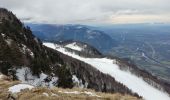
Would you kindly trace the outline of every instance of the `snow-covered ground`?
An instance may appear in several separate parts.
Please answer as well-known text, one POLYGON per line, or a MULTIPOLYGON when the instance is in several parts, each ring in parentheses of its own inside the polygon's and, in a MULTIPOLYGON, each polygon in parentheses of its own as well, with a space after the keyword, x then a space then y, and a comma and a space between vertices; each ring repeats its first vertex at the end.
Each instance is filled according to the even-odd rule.
POLYGON ((1 80, 4 76, 4 74, 3 76, 0 72, 0 78, 1 80))
POLYGON ((13 93, 17 93, 21 91, 23 89, 28 89, 26 88, 31 89, 35 87, 27 84, 18 84, 16 85, 15 85, 11 87, 9 87, 9 91, 13 93))
POLYGON ((77 42, 74 42, 70 44, 67 44, 65 47, 75 50, 80 51, 82 51, 82 48, 75 43, 77 42))
POLYGON ((22 81, 22 83, 30 84, 34 86, 38 86, 49 87, 51 88, 54 87, 58 80, 58 77, 51 77, 51 80, 49 82, 45 82, 44 79, 45 79, 49 76, 44 73, 42 73, 41 72, 40 77, 32 75, 32 74, 31 70, 27 67, 23 67, 19 69, 17 69, 16 77, 17 75, 18 79, 22 81))
POLYGON ((108 74, 115 78, 115 80, 123 84, 133 91, 137 93, 145 99, 148 100, 170 100, 170 98, 167 93, 166 93, 155 88, 147 83, 141 78, 136 76, 137 75, 132 74, 129 72, 120 70, 118 65, 113 63, 116 62, 112 59, 104 58, 87 58, 81 57, 73 53, 68 52, 64 49, 66 48, 58 47, 56 48, 54 44, 52 43, 44 43, 45 46, 52 48, 62 53, 85 62, 91 65, 100 71, 106 74, 108 74))

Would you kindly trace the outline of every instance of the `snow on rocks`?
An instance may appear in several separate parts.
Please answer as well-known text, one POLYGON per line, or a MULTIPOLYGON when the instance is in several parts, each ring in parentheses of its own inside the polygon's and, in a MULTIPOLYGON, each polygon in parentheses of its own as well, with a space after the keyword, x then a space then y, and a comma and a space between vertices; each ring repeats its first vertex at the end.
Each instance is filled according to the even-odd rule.
POLYGON ((6 34, 1 33, 1 34, 3 37, 4 39, 5 35, 6 34))
POLYGON ((45 74, 46 73, 42 73, 41 72, 40 77, 36 76, 33 76, 31 70, 27 67, 23 67, 19 69, 17 69, 16 73, 17 71, 16 76, 19 77, 17 78, 23 82, 21 83, 25 83, 30 84, 34 86, 39 86, 48 87, 50 88, 54 87, 58 80, 58 77, 51 77, 45 74), (45 79, 47 79, 47 78, 51 81, 46 82, 45 79))
POLYGON ((34 54, 26 45, 22 44, 21 43, 22 48, 19 50, 24 54, 29 53, 32 58, 34 58, 34 54))
POLYGON ((75 87, 83 88, 87 88, 88 84, 88 83, 83 84, 82 80, 77 78, 77 77, 78 76, 74 75, 72 77, 73 84, 74 82, 75 87))
POLYGON ((113 59, 103 58, 87 58, 81 57, 73 53, 68 52, 64 49, 66 48, 59 47, 61 48, 55 48, 55 45, 52 43, 44 43, 45 46, 55 49, 60 52, 64 54, 80 60, 91 65, 100 71, 106 74, 108 74, 115 78, 115 80, 123 84, 133 91, 141 96, 146 100, 170 100, 170 98, 168 94, 162 91, 157 89, 150 85, 141 78, 131 73, 131 72, 120 70, 119 66, 115 63, 113 63, 114 61, 113 59))
POLYGON ((12 40, 13 39, 5 39, 5 42, 10 46, 11 46, 12 40))
POLYGON ((26 84, 19 84, 15 85, 11 87, 9 87, 9 92, 16 93, 17 93, 24 89, 30 89, 34 88, 34 86, 26 84))

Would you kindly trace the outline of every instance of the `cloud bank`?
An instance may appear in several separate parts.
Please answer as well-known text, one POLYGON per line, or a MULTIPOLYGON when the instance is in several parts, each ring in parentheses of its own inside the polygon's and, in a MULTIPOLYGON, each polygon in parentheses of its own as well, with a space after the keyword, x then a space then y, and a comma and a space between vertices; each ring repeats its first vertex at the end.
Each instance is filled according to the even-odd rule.
POLYGON ((170 22, 170 14, 169 10, 170 8, 169 4, 169 0, 0 0, 0 7, 2 7, 6 8, 10 10, 14 13, 22 20, 26 22, 34 22, 45 23, 66 24, 70 23, 83 24, 88 24, 93 23, 91 24, 116 23, 142 23, 151 22, 149 23, 156 22, 170 22))

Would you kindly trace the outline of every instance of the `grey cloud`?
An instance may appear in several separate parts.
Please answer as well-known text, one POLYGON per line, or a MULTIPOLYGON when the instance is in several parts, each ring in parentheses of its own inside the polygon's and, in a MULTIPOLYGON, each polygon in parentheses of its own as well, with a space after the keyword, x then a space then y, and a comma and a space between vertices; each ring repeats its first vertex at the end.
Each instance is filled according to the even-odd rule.
MULTIPOLYGON (((129 15, 128 17, 132 15, 143 15, 141 16, 148 15, 145 17, 153 15, 158 16, 164 18, 170 15, 169 8, 170 10, 170 6, 168 5, 169 1, 170 0, 0 0, 0 7, 4 7, 8 9, 13 11, 18 17, 24 21, 37 22, 58 23, 56 24, 71 23, 112 23, 112 17, 120 17, 129 15)), ((168 20, 170 19, 166 19, 166 21, 168 20)))

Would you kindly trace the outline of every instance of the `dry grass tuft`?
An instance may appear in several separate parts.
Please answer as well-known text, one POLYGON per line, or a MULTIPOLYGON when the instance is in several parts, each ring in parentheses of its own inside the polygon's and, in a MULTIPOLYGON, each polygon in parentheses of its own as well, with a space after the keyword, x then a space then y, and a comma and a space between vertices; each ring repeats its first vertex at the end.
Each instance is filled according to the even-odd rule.
POLYGON ((76 88, 70 89, 54 88, 53 89, 43 88, 35 88, 31 90, 27 90, 20 92, 22 93, 18 93, 18 100, 140 100, 135 97, 134 97, 127 95, 122 95, 117 93, 115 94, 104 93, 98 92, 93 91, 95 90, 85 89, 76 88), (90 92, 96 95, 97 96, 92 96, 85 93, 86 92, 90 92), (71 92, 75 92, 76 91, 80 94, 75 94, 71 92), (68 92, 66 93, 63 92, 68 92))
POLYGON ((0 78, 0 100, 9 100, 7 99, 10 94, 8 91, 8 88, 12 86, 20 83, 19 81, 14 81, 10 80, 7 76, 2 76, 4 77, 0 78))

